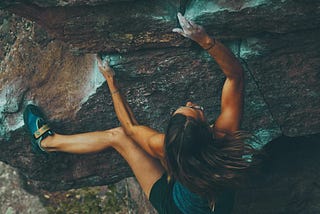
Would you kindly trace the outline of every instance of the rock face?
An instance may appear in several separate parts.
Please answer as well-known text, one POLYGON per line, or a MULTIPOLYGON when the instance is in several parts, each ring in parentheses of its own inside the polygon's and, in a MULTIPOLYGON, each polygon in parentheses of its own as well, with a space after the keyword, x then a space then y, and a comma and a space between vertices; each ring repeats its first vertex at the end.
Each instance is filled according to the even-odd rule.
POLYGON ((46 214, 47 212, 37 197, 29 194, 20 187, 19 173, 11 167, 7 165, 0 162, 0 182, 1 186, 0 191, 0 200, 1 204, 0 211, 2 213, 28 213, 32 214, 33 213, 46 214))
POLYGON ((3 0, 0 4, 0 44, 0 160, 18 168, 25 177, 26 185, 33 189, 41 188, 55 190, 86 185, 95 185, 112 183, 132 174, 125 161, 111 149, 99 154, 86 155, 54 154, 47 157, 38 157, 31 153, 28 136, 23 127, 22 118, 23 109, 27 103, 35 103, 43 107, 56 131, 66 134, 108 129, 119 125, 115 116, 110 96, 102 77, 97 70, 94 54, 99 52, 108 56, 122 86, 123 91, 141 124, 147 124, 159 131, 163 131, 169 118, 170 107, 175 107, 191 100, 204 106, 209 120, 214 121, 220 110, 220 92, 224 77, 216 64, 206 52, 190 41, 172 33, 171 29, 178 25, 176 17, 177 10, 184 12, 187 17, 204 26, 208 33, 226 43, 240 59, 245 69, 246 75, 245 114, 243 120, 243 128, 257 134, 266 143, 282 135, 293 137, 320 133, 320 40, 320 1, 305 2, 300 0, 266 1, 241 0, 243 1, 207 0, 175 1, 136 1, 94 0, 90 1, 76 0, 68 1, 54 0, 50 1, 34 0, 29 1, 17 0, 13 1, 3 0))

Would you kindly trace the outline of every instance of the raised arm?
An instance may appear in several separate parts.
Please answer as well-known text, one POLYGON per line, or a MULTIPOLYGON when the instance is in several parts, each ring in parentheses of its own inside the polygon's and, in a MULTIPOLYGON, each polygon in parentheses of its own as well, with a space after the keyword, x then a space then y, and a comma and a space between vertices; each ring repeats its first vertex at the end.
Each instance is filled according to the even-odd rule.
POLYGON ((129 136, 138 144, 148 153, 154 157, 158 158, 162 158, 164 153, 163 150, 164 139, 164 135, 146 126, 142 126, 138 124, 131 109, 126 100, 123 96, 120 91, 115 77, 115 73, 113 69, 109 66, 107 62, 103 63, 101 59, 97 56, 98 66, 100 71, 106 79, 112 98, 115 111, 118 118, 126 134, 129 136))
POLYGON ((235 57, 232 52, 219 42, 217 40, 215 46, 208 51, 214 58, 220 66, 226 77, 222 90, 221 101, 221 112, 216 121, 215 122, 214 130, 216 137, 223 137, 223 131, 227 131, 231 132, 239 130, 242 116, 243 108, 243 97, 244 85, 243 70, 241 65, 235 57))
POLYGON ((235 131, 239 129, 242 115, 243 107, 243 70, 241 65, 232 52, 226 47, 216 39, 209 36, 202 27, 198 25, 193 22, 188 20, 180 14, 178 14, 178 18, 182 29, 177 28, 173 29, 173 31, 193 40, 205 49, 216 61, 222 70, 226 77, 226 79, 222 90, 221 103, 221 112, 215 123, 214 130, 216 137, 223 137, 223 131, 235 131))

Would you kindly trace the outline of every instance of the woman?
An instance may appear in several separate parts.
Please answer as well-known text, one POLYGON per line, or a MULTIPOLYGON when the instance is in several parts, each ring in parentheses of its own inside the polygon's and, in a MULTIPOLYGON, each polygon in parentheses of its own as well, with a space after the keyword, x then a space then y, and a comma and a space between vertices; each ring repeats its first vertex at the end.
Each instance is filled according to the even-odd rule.
POLYGON ((214 124, 210 126, 206 120, 202 107, 191 102, 187 102, 185 106, 180 107, 173 113, 165 134, 156 131, 146 126, 139 125, 125 99, 121 94, 115 79, 115 74, 112 68, 107 64, 103 65, 102 61, 98 58, 98 65, 108 84, 114 105, 115 111, 122 126, 110 130, 65 136, 55 133, 46 125, 45 117, 36 106, 28 105, 24 115, 25 123, 33 136, 32 143, 34 149, 39 152, 48 152, 57 151, 82 154, 96 152, 111 147, 115 148, 128 162, 143 190, 155 208, 161 213, 231 213, 233 195, 231 189, 238 184, 246 170, 253 164, 252 158, 252 149, 244 143, 248 136, 239 132, 243 106, 243 70, 240 64, 231 51, 218 41, 208 35, 202 27, 188 20, 178 12, 178 17, 181 27, 173 29, 173 31, 193 40, 205 49, 218 63, 226 77, 222 91, 221 104, 221 112, 214 124))

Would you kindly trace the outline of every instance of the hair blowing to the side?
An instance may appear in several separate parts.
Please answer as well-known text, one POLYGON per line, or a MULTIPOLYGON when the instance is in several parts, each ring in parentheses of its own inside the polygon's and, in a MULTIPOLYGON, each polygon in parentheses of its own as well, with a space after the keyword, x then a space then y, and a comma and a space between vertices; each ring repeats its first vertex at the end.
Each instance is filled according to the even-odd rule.
POLYGON ((165 136, 165 163, 169 176, 185 185, 189 190, 202 196, 212 201, 218 196, 221 191, 227 188, 232 188, 241 184, 243 177, 250 167, 256 164, 254 156, 256 152, 247 142, 254 137, 246 132, 239 131, 232 133, 225 132, 225 137, 218 139, 214 139, 211 129, 208 123, 180 114, 176 114, 170 119, 165 136))

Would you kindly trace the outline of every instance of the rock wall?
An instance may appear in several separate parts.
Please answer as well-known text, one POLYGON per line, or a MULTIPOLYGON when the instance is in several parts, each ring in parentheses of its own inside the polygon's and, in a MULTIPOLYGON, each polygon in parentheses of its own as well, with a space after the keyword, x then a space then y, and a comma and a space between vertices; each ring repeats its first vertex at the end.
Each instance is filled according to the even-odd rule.
POLYGON ((38 197, 29 194, 21 188, 20 182, 19 173, 11 167, 7 165, 0 162, 0 201, 1 205, 0 209, 0 213, 6 214, 15 213, 28 213, 32 214, 35 213, 42 214, 46 214, 47 212, 41 203, 38 197))
POLYGON ((22 114, 25 104, 35 103, 43 107, 56 131, 67 134, 107 129, 119 125, 114 113, 110 96, 102 77, 97 70, 94 54, 100 52, 107 56, 115 70, 123 91, 140 122, 163 132, 169 117, 170 109, 191 100, 204 106, 209 120, 214 121, 220 110, 220 93, 224 77, 213 59, 194 43, 170 31, 178 25, 176 17, 177 10, 184 12, 187 17, 204 26, 208 33, 227 44, 241 61, 246 71, 245 114, 243 120, 243 128, 257 134, 265 144, 282 135, 294 137, 320 133, 320 90, 319 77, 320 55, 319 48, 320 2, 316 1, 289 0, 277 1, 270 0, 214 1, 197 0, 185 1, 114 1, 110 0, 76 1, 25 1, 21 0, 9 1, 3 0, 0 5, 0 44, 0 159, 19 169, 25 178, 26 186, 32 189, 41 188, 51 190, 65 189, 75 187, 113 183, 132 174, 124 160, 112 150, 97 154, 87 155, 53 154, 48 157, 32 155, 27 134, 23 127, 22 114))

